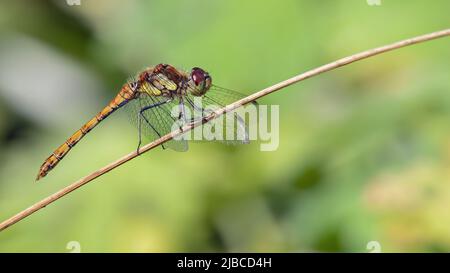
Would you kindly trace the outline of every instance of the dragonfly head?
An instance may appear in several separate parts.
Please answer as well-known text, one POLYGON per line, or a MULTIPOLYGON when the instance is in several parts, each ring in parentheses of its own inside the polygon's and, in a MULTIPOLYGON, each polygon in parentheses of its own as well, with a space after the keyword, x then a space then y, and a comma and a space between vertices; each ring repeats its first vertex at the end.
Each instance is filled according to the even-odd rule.
POLYGON ((202 69, 197 67, 194 67, 191 71, 190 77, 188 82, 189 90, 190 93, 195 96, 201 96, 205 94, 209 89, 211 86, 212 80, 208 73, 202 69))

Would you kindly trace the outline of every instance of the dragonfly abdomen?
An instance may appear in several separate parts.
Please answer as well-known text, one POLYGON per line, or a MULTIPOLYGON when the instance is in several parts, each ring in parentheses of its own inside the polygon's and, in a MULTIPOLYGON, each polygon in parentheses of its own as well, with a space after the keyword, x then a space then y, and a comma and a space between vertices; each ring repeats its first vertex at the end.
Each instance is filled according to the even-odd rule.
POLYGON ((90 131, 104 119, 114 112, 116 110, 123 106, 135 97, 135 91, 131 89, 129 85, 125 84, 121 90, 115 98, 94 117, 86 123, 78 130, 73 134, 48 157, 42 165, 37 176, 36 181, 43 177, 47 175, 49 171, 53 169, 74 146, 90 131))

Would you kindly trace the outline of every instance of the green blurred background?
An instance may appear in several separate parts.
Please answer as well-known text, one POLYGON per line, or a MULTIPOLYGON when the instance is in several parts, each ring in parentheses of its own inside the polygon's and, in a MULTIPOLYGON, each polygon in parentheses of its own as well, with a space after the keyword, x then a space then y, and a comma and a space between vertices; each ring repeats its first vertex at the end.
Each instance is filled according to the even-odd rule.
MULTIPOLYGON (((1 233, 0 252, 67 252, 68 241, 79 241, 82 252, 214 252, 218 251, 291 252, 319 251, 344 252, 368 252, 367 242, 378 241, 382 251, 450 251, 450 39, 446 38, 384 54, 308 80, 261 99, 259 104, 280 104, 280 147, 275 152, 259 152, 259 143, 235 147, 214 143, 192 144, 188 153, 156 149, 116 169, 1 233)), ((184 68, 201 66, 210 72, 216 84, 248 94, 315 67, 353 53, 450 26, 450 1, 381 1, 381 6, 369 6, 365 0, 326 1, 271 0, 267 1, 209 0, 153 1, 81 1, 81 6, 70 6, 64 1, 0 1, 0 221, 5 219, 50 194, 136 148, 137 132, 122 111, 117 112, 92 131, 41 183, 33 181, 43 160, 71 134, 109 102, 129 76, 148 66, 163 62, 184 68)))

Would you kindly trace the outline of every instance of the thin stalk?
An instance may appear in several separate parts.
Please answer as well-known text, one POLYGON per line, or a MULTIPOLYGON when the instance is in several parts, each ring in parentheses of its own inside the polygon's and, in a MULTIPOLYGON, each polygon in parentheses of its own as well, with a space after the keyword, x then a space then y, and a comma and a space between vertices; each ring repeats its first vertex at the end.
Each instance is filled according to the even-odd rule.
POLYGON ((215 111, 202 120, 195 123, 186 125, 181 129, 176 130, 144 146, 137 151, 132 152, 82 178, 66 187, 36 203, 6 220, 0 224, 0 231, 4 230, 41 209, 97 178, 129 161, 138 156, 145 153, 177 136, 189 131, 202 124, 210 121, 226 113, 234 110, 244 105, 254 101, 271 93, 282 89, 293 84, 343 66, 380 54, 407 46, 424 42, 450 35, 450 29, 443 30, 407 39, 391 44, 376 48, 371 49, 343 58, 308 71, 254 93, 242 99, 215 111))

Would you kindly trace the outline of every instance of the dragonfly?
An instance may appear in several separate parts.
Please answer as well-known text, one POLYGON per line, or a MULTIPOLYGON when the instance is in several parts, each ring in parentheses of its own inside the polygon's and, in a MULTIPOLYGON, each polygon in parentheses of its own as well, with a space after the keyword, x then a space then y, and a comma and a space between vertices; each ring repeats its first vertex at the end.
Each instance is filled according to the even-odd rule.
MULTIPOLYGON (((43 178, 57 165, 80 140, 102 121, 118 109, 123 108, 128 112, 131 122, 137 126, 139 132, 137 154, 142 143, 143 136, 151 140, 159 138, 171 132, 175 124, 181 129, 186 123, 195 122, 204 117, 217 107, 222 107, 245 96, 238 92, 220 87, 212 84, 212 77, 203 68, 195 67, 189 72, 167 64, 159 64, 147 68, 133 77, 123 85, 118 94, 96 115, 74 133, 48 157, 40 167, 36 180, 43 178), (201 104, 194 102, 201 97, 201 104), (185 113, 197 113, 194 117, 185 113)), ((231 130, 235 131, 236 139, 220 141, 233 144, 248 143, 248 129, 243 118, 238 114, 234 112, 235 123, 225 126, 232 126, 231 130)), ((188 147, 187 140, 181 138, 164 143, 163 148, 170 148, 176 151, 186 151, 188 147)))

